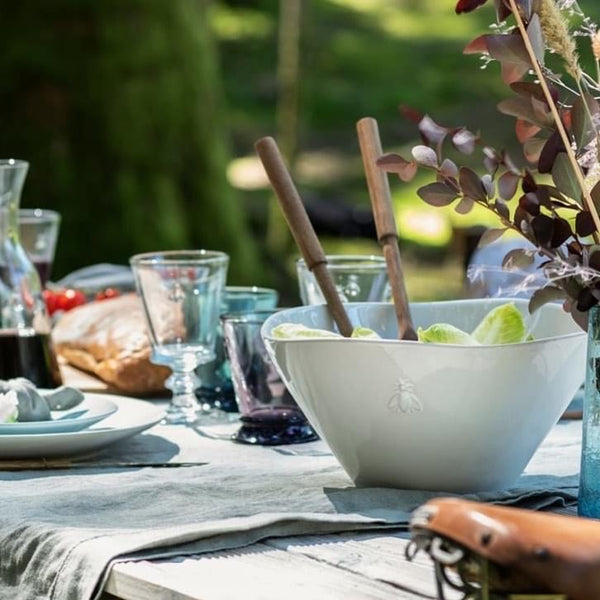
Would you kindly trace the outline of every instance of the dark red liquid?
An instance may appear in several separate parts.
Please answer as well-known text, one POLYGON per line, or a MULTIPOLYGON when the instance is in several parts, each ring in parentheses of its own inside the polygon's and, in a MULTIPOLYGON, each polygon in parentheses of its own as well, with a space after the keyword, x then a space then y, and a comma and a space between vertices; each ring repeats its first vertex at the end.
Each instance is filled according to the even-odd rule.
POLYGON ((8 331, 0 331, 0 379, 9 379, 17 377, 27 378, 40 388, 54 388, 62 384, 60 372, 49 334, 19 335, 14 331, 8 331))
POLYGON ((45 287, 50 277, 52 268, 52 263, 47 261, 40 261, 32 260, 33 263, 38 272, 41 282, 42 288, 46 288, 45 287))

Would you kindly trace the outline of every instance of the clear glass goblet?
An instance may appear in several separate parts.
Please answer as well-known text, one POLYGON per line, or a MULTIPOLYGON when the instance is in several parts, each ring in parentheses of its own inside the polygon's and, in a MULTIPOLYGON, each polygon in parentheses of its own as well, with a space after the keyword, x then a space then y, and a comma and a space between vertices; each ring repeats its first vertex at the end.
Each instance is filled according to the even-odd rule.
POLYGON ((165 385, 174 393, 167 411, 166 422, 174 424, 207 424, 218 422, 221 411, 201 407, 196 398, 195 392, 201 383, 195 372, 197 367, 214 359, 214 347, 229 258, 222 252, 198 250, 194 251, 172 251, 141 254, 133 256, 130 260, 135 278, 137 290, 143 302, 152 350, 152 362, 170 367, 172 372, 165 385))

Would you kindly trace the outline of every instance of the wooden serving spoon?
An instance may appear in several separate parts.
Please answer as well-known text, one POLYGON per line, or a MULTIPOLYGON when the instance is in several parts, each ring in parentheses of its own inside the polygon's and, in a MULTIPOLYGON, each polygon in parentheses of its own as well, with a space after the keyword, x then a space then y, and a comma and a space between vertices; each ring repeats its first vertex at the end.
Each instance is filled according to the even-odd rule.
POLYGON ((345 337, 351 337, 353 328, 330 273, 327 267, 327 259, 306 212, 305 208, 282 157, 276 142, 272 137, 265 137, 258 140, 255 144, 256 151, 264 167, 272 186, 275 191, 289 228, 309 270, 313 272, 332 316, 341 334, 345 337))
POLYGON ((366 117, 357 122, 358 137, 377 231, 378 240, 382 248, 386 261, 398 325, 398 339, 417 340, 417 336, 412 321, 404 279, 398 240, 396 224, 387 174, 376 165, 377 161, 382 155, 382 150, 377 122, 375 119, 366 117))

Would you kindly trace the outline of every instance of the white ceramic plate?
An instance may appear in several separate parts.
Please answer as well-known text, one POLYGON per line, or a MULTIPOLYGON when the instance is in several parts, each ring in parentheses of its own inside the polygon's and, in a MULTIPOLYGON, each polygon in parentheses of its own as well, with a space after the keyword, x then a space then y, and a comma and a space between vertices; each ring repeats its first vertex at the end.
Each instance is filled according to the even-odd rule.
POLYGON ((86 397, 102 397, 115 403, 118 410, 102 421, 84 430, 61 433, 45 433, 0 435, 0 459, 11 458, 34 458, 62 456, 72 456, 87 453, 132 436, 151 427, 159 422, 164 417, 164 409, 149 402, 118 396, 103 394, 86 394, 86 397))
POLYGON ((60 411, 52 411, 52 420, 46 421, 37 421, 10 423, 0 423, 0 435, 61 433, 80 431, 106 418, 117 411, 117 405, 109 397, 97 394, 86 394, 84 400, 78 405, 68 410, 60 411))

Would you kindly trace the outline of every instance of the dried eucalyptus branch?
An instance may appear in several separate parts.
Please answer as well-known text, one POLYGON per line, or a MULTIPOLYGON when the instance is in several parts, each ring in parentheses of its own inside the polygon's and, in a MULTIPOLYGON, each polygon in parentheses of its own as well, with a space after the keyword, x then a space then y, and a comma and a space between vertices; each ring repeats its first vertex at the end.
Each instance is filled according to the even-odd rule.
MULTIPOLYGON (((396 154, 385 155, 377 162, 383 170, 396 173, 402 181, 411 181, 420 168, 435 172, 436 181, 420 187, 417 193, 425 202, 436 207, 452 207, 460 214, 466 214, 476 205, 496 214, 501 227, 485 232, 482 244, 492 243, 508 231, 516 231, 532 244, 534 249, 510 250, 502 266, 521 269, 531 266, 536 254, 545 260, 541 265, 548 283, 534 293, 529 307, 533 309, 547 301, 565 298, 565 307, 581 325, 585 323, 584 312, 600 302, 600 219, 598 213, 600 206, 600 98, 600 66, 596 79, 581 69, 575 39, 561 10, 583 18, 583 24, 577 34, 589 39, 596 62, 600 65, 600 36, 597 26, 584 16, 575 0, 494 0, 499 25, 493 33, 479 36, 464 48, 466 54, 482 54, 486 62, 499 61, 503 79, 515 94, 498 105, 500 112, 516 117, 516 133, 528 166, 520 167, 505 153, 483 143, 481 138, 462 127, 445 127, 413 110, 404 110, 405 116, 417 123, 423 144, 413 147, 410 160, 396 154), (478 148, 482 149, 485 175, 481 176, 470 167, 460 166, 442 155, 448 144, 463 154, 472 154, 478 148), (563 57, 565 71, 576 81, 572 87, 544 63, 545 53, 549 49, 563 57), (517 28, 505 23, 513 15, 517 28), (537 80, 527 80, 532 68, 537 80)), ((457 0, 456 13, 469 12, 485 4, 489 0, 457 0)))
MULTIPOLYGON (((555 102, 549 89, 545 79, 526 27, 521 16, 515 0, 508 0, 527 51, 530 57, 532 65, 540 84, 561 138, 572 168, 579 185, 588 210, 592 216, 596 227, 595 238, 597 244, 599 241, 597 232, 600 232, 600 219, 590 193, 585 183, 585 179, 572 147, 570 138, 567 133, 555 102)), ((577 69, 576 73, 579 74, 579 67, 575 59, 568 64, 570 70, 575 64, 577 69)), ((552 0, 543 0, 543 5, 552 0)), ((576 79, 580 80, 577 74, 576 79)))

